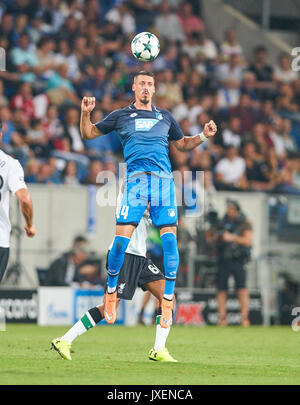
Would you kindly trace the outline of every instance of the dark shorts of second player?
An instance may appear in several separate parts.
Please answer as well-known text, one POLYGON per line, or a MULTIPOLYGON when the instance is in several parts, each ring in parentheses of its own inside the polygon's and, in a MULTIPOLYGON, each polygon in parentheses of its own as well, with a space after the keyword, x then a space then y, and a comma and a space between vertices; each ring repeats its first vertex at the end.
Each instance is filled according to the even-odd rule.
MULTIPOLYGON (((141 287, 145 292, 146 290, 145 285, 148 283, 159 280, 164 280, 165 278, 163 272, 155 266, 151 260, 142 256, 140 256, 128 253, 125 253, 125 258, 121 269, 119 274, 117 286, 117 297, 121 299, 130 300, 132 299, 134 294, 137 287, 141 287)), ((106 267, 108 270, 107 260, 106 262, 106 267)))

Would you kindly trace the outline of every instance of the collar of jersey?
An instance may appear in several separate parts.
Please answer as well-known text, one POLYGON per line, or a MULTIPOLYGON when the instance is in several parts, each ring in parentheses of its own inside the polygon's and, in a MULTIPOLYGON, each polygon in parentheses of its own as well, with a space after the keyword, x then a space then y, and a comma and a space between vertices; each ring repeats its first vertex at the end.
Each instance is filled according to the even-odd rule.
POLYGON ((147 110, 139 110, 135 107, 134 102, 135 104, 135 101, 131 103, 129 107, 131 109, 133 109, 139 111, 157 112, 160 112, 155 105, 151 104, 153 105, 151 105, 152 109, 151 111, 147 110))

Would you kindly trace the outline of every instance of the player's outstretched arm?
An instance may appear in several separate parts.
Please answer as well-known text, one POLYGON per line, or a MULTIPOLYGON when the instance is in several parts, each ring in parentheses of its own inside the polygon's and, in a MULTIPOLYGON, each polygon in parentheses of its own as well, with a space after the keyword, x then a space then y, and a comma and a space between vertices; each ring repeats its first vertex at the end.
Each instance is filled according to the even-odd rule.
POLYGON ((217 131, 217 127, 214 121, 212 120, 205 124, 205 125, 202 133, 196 135, 192 137, 184 137, 181 139, 174 142, 175 147, 179 150, 182 151, 189 151, 200 145, 200 144, 204 142, 215 135, 217 131))
POLYGON ((23 188, 19 190, 15 192, 15 194, 19 201, 20 205, 20 210, 24 218, 26 223, 24 227, 25 230, 28 237, 34 237, 36 233, 36 230, 33 224, 33 205, 31 197, 27 189, 23 188))
POLYGON ((97 128, 94 124, 91 123, 90 118, 90 114, 94 108, 95 106, 95 97, 83 97, 81 105, 80 129, 80 131, 83 139, 88 140, 93 139, 102 135, 102 134, 97 128))

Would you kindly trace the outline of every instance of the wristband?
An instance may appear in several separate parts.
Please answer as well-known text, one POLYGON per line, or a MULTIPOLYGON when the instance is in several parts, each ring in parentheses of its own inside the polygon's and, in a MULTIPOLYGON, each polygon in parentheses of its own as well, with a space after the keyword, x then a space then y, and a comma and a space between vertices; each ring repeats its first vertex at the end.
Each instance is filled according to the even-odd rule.
POLYGON ((202 131, 199 135, 201 140, 204 142, 208 140, 208 139, 204 134, 202 131))

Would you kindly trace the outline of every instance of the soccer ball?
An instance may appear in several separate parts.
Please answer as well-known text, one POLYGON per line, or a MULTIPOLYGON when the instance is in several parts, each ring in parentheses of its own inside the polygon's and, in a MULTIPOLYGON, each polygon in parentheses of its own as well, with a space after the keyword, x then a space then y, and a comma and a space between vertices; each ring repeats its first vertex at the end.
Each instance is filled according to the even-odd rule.
POLYGON ((153 61, 158 55, 160 51, 160 44, 158 38, 154 34, 147 32, 143 32, 136 35, 133 39, 131 43, 131 49, 134 57, 141 61, 146 62, 153 61))

